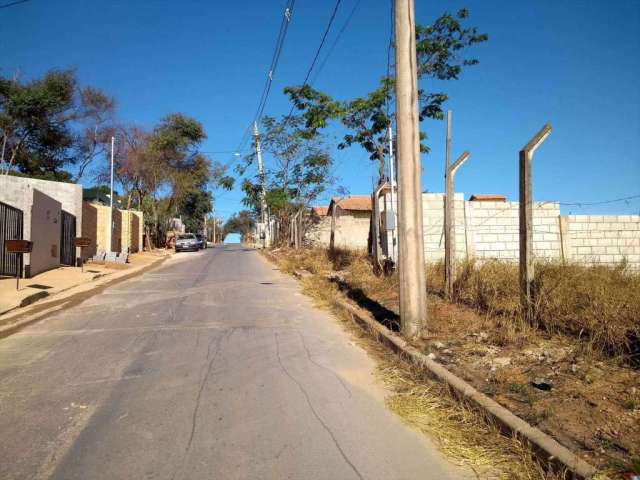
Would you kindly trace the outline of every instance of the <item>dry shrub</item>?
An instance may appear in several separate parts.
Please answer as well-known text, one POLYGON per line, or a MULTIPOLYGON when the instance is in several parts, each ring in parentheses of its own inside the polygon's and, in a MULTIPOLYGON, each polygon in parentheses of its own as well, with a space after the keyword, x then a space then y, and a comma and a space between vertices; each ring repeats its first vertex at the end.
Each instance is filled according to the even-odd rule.
POLYGON ((536 266, 535 282, 537 319, 546 328, 579 337, 586 337, 593 346, 604 352, 615 355, 627 354, 637 363, 640 346, 640 275, 630 272, 624 263, 617 268, 593 267, 578 265, 541 264, 536 266))
MULTIPOLYGON (((535 266, 534 288, 536 325, 549 331, 587 339, 591 346, 604 353, 615 355, 625 355, 632 361, 638 362, 640 335, 640 276, 632 272, 624 265, 612 268, 602 266, 568 265, 553 263, 540 263, 535 266)), ((506 332, 524 329, 519 307, 520 295, 518 280, 518 265, 493 260, 480 264, 470 261, 459 266, 454 287, 455 300, 502 319, 506 332)), ((430 274, 441 278, 442 263, 429 267, 430 274)), ((434 278, 430 284, 435 292, 441 293, 442 287, 434 278)))

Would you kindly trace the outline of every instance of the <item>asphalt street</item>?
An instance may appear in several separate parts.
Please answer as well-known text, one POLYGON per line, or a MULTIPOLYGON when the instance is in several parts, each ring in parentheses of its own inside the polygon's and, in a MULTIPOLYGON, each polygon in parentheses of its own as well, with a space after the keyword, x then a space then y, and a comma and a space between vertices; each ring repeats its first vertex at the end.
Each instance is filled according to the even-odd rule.
POLYGON ((476 478, 448 462, 423 435, 408 427, 384 406, 386 392, 374 375, 374 362, 329 313, 317 308, 301 292, 295 280, 283 274, 252 249, 229 245, 194 253, 179 253, 159 268, 112 287, 74 307, 54 315, 0 341, 0 479, 102 480, 261 479, 445 479, 476 478))

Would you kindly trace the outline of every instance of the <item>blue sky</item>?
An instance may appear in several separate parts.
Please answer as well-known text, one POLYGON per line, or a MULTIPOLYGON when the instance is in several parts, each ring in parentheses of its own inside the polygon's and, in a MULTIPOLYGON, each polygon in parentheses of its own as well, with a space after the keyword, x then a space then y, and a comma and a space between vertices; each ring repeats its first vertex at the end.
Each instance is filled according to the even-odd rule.
MULTIPOLYGON (((444 90, 452 97, 447 106, 453 110, 453 156, 470 149, 472 156, 456 176, 456 190, 466 193, 501 193, 516 201, 518 192, 517 152, 545 122, 553 123, 553 132, 534 159, 534 199, 570 203, 603 201, 640 194, 640 54, 640 1, 632 0, 551 1, 505 2, 482 0, 440 3, 416 0, 417 22, 428 23, 444 12, 469 7, 471 23, 490 35, 489 42, 472 49, 481 64, 466 71, 458 81, 437 84, 422 81, 425 90, 444 90)), ((95 85, 117 98, 119 119, 151 127, 164 115, 179 111, 201 120, 209 136, 203 151, 234 151, 255 111, 278 31, 284 0, 249 0, 234 2, 141 0, 101 2, 32 0, 0 11, 0 67, 5 75, 19 70, 25 79, 36 77, 53 68, 75 67, 82 84, 95 85)), ((361 0, 355 15, 313 85, 341 100, 362 95, 374 88, 386 68, 386 51, 389 33, 389 0, 361 0)), ((284 85, 301 84, 334 5, 334 0, 298 0, 266 112, 269 116, 288 113, 289 105, 281 92, 284 85)), ((375 167, 363 151, 356 147, 336 153, 338 182, 354 194, 370 192, 375 167)), ((431 153, 423 157, 423 190, 443 191, 444 121, 423 124, 430 138, 431 153)), ((632 201, 590 206, 565 205, 563 213, 640 213, 640 198, 632 201)), ((218 195, 216 210, 224 218, 241 208, 242 193, 237 190, 218 195)), ((327 45, 331 43, 357 0, 343 0, 327 45)), ((224 163, 233 157, 227 153, 211 155, 224 163)))

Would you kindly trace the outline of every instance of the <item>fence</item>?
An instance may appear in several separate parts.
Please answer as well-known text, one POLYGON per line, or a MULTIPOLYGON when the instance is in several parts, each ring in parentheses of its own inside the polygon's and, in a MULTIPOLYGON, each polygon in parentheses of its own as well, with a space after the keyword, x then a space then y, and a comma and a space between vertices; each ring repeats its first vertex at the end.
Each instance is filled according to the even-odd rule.
POLYGON ((19 209, 13 207, 0 201, 0 245, 1 249, 0 254, 0 275, 9 275, 13 276, 17 275, 18 263, 17 255, 6 253, 4 244, 5 240, 23 239, 23 212, 19 209))

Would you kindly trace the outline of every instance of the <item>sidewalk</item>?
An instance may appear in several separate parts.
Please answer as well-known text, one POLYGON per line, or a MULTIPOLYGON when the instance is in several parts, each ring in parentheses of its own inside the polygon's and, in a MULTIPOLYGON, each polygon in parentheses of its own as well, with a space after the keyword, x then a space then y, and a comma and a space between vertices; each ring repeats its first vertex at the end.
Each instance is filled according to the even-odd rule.
POLYGON ((77 286, 95 284, 100 279, 113 279, 136 272, 171 254, 171 251, 161 250, 156 250, 151 252, 141 252, 130 256, 130 264, 115 264, 87 263, 84 267, 84 272, 78 267, 62 267, 51 270, 27 279, 20 279, 20 288, 16 291, 16 278, 0 278, 0 322, 7 313, 12 312, 21 307, 27 306, 44 298, 48 298, 77 286))

